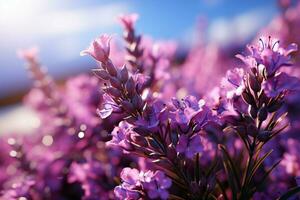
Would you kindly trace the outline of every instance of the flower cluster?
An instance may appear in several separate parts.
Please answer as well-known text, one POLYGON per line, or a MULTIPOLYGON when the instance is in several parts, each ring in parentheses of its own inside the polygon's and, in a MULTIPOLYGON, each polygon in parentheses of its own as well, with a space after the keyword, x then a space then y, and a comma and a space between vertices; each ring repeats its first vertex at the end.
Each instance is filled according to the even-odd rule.
MULTIPOLYGON (((11 134, 0 139, 0 181, 1 199, 29 200, 52 199, 68 199, 101 200, 118 199, 136 200, 147 199, 200 200, 216 199, 233 200, 286 199, 299 198, 299 187, 300 167, 299 150, 300 138, 297 134, 299 130, 300 72, 298 64, 293 65, 298 45, 293 43, 288 45, 272 37, 262 38, 247 46, 246 52, 236 55, 242 62, 230 58, 216 46, 200 43, 191 48, 183 60, 177 58, 175 45, 171 42, 155 42, 136 34, 135 25, 137 14, 121 15, 119 19, 124 29, 125 52, 118 52, 114 48, 112 36, 105 34, 95 39, 80 55, 90 55, 97 63, 99 67, 92 70, 96 76, 81 75, 68 79, 62 87, 58 87, 38 62, 36 49, 19 52, 20 56, 28 62, 28 70, 37 84, 25 98, 25 104, 38 114, 40 126, 29 135, 11 134)), ((282 12, 289 12, 288 7, 282 12)))
POLYGON ((166 199, 169 197, 168 188, 170 188, 172 183, 170 178, 166 177, 164 173, 158 170, 154 172, 149 170, 144 172, 142 171, 140 172, 136 169, 124 168, 120 175, 122 180, 122 184, 116 187, 115 190, 116 197, 120 199, 131 199, 135 200, 143 198, 143 199, 148 197, 151 199, 166 199))

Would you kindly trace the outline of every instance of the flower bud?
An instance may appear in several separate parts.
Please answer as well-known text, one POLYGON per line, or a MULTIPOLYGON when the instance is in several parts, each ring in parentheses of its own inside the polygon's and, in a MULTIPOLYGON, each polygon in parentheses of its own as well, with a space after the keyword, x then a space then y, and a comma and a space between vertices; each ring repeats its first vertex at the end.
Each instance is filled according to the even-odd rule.
POLYGON ((269 102, 270 99, 266 96, 265 92, 264 91, 260 94, 259 99, 259 105, 263 105, 264 103, 269 102))
POLYGON ((251 94, 247 93, 249 92, 243 91, 242 93, 242 97, 244 101, 248 104, 253 105, 255 105, 255 101, 251 94))
POLYGON ((115 67, 111 61, 109 61, 108 63, 107 61, 106 68, 107 70, 110 75, 116 77, 117 75, 117 71, 115 67))
POLYGON ((108 80, 110 77, 110 76, 105 70, 101 69, 94 69, 92 70, 94 74, 104 80, 108 80))
POLYGON ((250 116, 254 119, 257 117, 257 113, 258 111, 256 107, 257 106, 253 106, 251 104, 249 107, 249 112, 250 116))
POLYGON ((113 87, 120 90, 124 89, 122 88, 122 84, 121 84, 120 80, 119 80, 115 77, 110 77, 110 82, 113 87))
POLYGON ((271 132, 269 131, 263 131, 259 132, 259 134, 257 135, 257 139, 262 142, 266 142, 269 138, 271 134, 271 132))
POLYGON ((273 103, 269 105, 268 106, 268 112, 271 113, 276 111, 281 108, 281 107, 283 104, 283 102, 282 101, 278 101, 273 103))
POLYGON ((111 95, 117 98, 120 98, 121 96, 121 95, 120 91, 115 88, 111 87, 107 88, 104 89, 104 90, 111 95))
POLYGON ((138 95, 136 93, 132 99, 132 103, 135 108, 142 109, 143 107, 143 102, 142 98, 138 95))
POLYGON ((140 135, 144 137, 148 136, 152 133, 149 131, 150 130, 142 126, 137 126, 136 128, 135 126, 133 130, 140 135))
POLYGON ((248 79, 250 87, 254 92, 259 92, 261 90, 261 86, 254 75, 250 75, 249 73, 248 79))
POLYGON ((132 77, 130 77, 126 83, 125 86, 127 91, 130 96, 132 96, 134 94, 135 90, 135 85, 134 81, 132 77))
POLYGON ((132 104, 130 102, 126 101, 122 101, 121 106, 122 104, 122 108, 126 111, 130 113, 134 112, 134 108, 132 104))
POLYGON ((263 121, 266 120, 267 116, 268 116, 268 112, 266 107, 264 105, 263 107, 259 109, 258 116, 259 121, 263 121))
POLYGON ((130 137, 131 140, 135 143, 143 147, 147 147, 148 145, 147 141, 146 141, 145 137, 142 136, 137 134, 131 134, 130 137))
POLYGON ((128 71, 125 65, 124 65, 121 70, 120 73, 120 80, 122 83, 126 83, 126 82, 128 79, 128 71))
POLYGON ((134 40, 134 32, 130 31, 124 31, 123 34, 123 36, 127 42, 132 43, 134 40))

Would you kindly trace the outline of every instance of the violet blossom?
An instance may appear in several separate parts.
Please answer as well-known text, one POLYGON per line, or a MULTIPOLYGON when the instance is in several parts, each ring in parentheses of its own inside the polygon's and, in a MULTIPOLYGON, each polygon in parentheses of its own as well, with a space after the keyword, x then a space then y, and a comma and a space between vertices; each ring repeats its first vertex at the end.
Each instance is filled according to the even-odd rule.
POLYGON ((95 59, 100 62, 106 62, 109 56, 110 52, 110 44, 111 36, 107 35, 101 35, 101 36, 93 41, 87 49, 82 51, 82 52, 79 54, 83 56, 86 55, 90 55, 95 59))
POLYGON ((258 45, 248 46, 248 50, 250 54, 245 56, 241 55, 237 55, 237 57, 241 59, 244 62, 250 67, 256 67, 260 65, 261 63, 265 69, 268 77, 273 76, 274 76, 276 71, 282 67, 285 66, 289 66, 291 65, 290 58, 289 54, 290 54, 295 51, 297 51, 297 45, 293 43, 293 44, 289 45, 286 49, 279 46, 279 40, 269 37, 267 38, 261 38, 258 45))
POLYGON ((191 159, 197 153, 201 153, 203 150, 203 146, 201 140, 200 135, 196 134, 190 138, 186 135, 181 135, 179 138, 178 144, 176 146, 176 151, 179 153, 184 153, 186 157, 191 159))

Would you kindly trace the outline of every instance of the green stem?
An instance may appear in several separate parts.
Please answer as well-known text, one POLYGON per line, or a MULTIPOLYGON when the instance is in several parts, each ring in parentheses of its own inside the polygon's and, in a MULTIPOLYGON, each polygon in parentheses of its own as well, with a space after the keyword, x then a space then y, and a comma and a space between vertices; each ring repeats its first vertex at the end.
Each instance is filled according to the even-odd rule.
POLYGON ((255 153, 256 147, 256 137, 254 137, 254 139, 250 147, 249 156, 247 163, 246 170, 244 176, 243 182, 242 184, 241 193, 239 198, 240 200, 244 200, 249 199, 248 194, 248 185, 250 184, 251 180, 247 180, 249 179, 249 175, 252 170, 251 168, 256 164, 254 163, 253 162, 253 157, 255 153))

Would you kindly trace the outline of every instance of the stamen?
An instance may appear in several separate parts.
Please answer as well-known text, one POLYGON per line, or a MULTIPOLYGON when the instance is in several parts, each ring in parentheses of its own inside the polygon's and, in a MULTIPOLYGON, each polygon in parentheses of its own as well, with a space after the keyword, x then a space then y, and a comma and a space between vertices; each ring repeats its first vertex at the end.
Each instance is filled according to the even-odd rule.
POLYGON ((261 52, 265 49, 265 45, 262 39, 260 37, 259 41, 261 42, 262 49, 260 50, 261 52))
POLYGON ((273 44, 272 49, 273 51, 275 46, 277 43, 279 46, 280 41, 278 40, 273 44))

